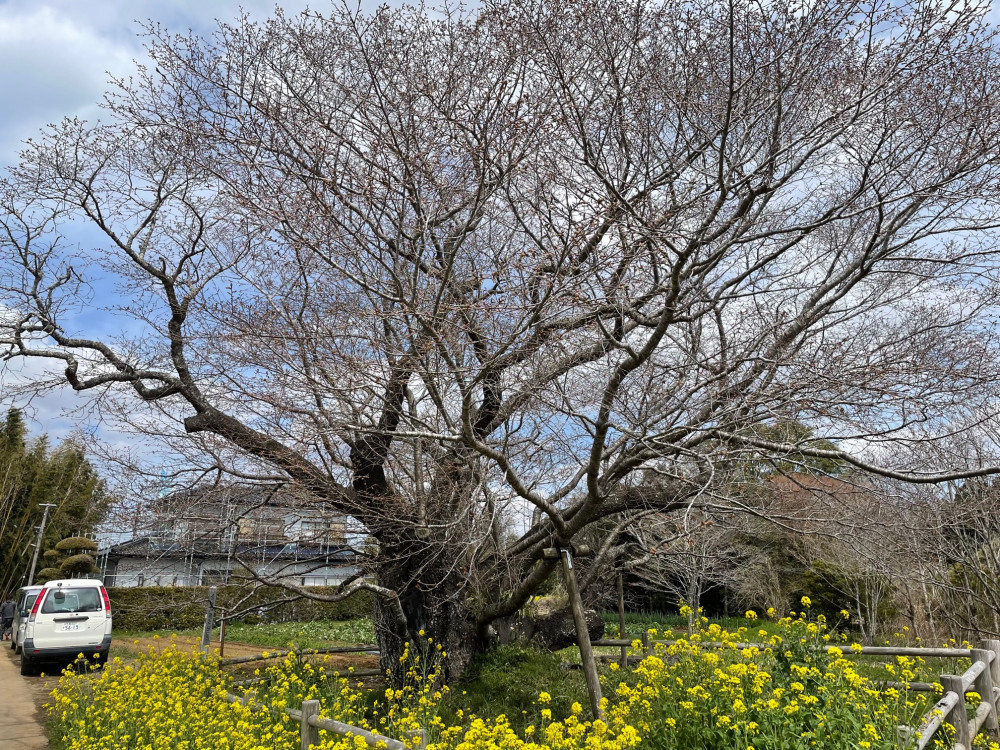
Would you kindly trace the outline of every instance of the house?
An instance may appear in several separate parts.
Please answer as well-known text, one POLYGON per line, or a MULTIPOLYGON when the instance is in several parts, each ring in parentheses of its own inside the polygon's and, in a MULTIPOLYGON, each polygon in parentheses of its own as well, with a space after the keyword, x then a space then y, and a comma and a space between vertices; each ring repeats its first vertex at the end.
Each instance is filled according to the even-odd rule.
POLYGON ((255 575, 280 578, 300 586, 334 586, 358 573, 356 551, 366 536, 354 521, 312 497, 267 487, 229 485, 165 493, 142 508, 143 522, 136 525, 134 537, 99 550, 96 562, 105 585, 119 587, 212 585, 253 579, 255 575))

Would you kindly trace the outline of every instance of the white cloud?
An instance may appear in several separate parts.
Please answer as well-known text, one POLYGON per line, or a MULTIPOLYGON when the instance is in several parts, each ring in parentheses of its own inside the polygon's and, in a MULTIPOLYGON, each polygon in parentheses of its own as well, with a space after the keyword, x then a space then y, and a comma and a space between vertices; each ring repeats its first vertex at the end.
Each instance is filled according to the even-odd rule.
POLYGON ((0 122, 0 159, 8 163, 15 157, 21 141, 35 133, 40 127, 70 114, 92 119, 99 113, 96 105, 106 87, 107 71, 127 72, 131 67, 137 46, 111 39, 61 16, 50 7, 39 6, 26 13, 9 13, 6 6, 0 6, 4 11, 0 16, 0 70, 4 71, 0 88, 0 112, 6 113, 0 122))
MULTIPOLYGON (((71 115, 94 121, 100 114, 98 105, 107 86, 108 73, 125 77, 134 69, 134 60, 145 58, 138 22, 150 19, 164 23, 169 29, 207 34, 216 27, 216 20, 233 21, 242 9, 257 19, 270 15, 275 7, 269 0, 175 0, 157 3, 150 0, 0 0, 0 166, 14 162, 22 142, 47 124, 71 115)), ((305 0, 291 0, 281 5, 292 14, 306 7, 305 0)))

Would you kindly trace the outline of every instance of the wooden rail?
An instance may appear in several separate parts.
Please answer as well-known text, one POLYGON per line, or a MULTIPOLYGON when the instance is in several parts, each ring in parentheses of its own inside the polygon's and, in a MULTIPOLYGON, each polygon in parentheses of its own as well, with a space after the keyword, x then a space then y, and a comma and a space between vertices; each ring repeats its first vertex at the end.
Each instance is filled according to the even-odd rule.
POLYGON ((955 750, 971 750, 973 740, 980 731, 984 731, 994 739, 1000 738, 1000 729, 997 718, 1000 696, 1000 640, 984 640, 980 648, 970 649, 972 664, 962 675, 942 675, 940 680, 945 692, 929 712, 923 716, 919 725, 914 729, 903 725, 898 728, 899 747, 915 750, 924 750, 942 725, 947 722, 955 726, 955 750), (983 699, 972 717, 968 715, 965 694, 973 690, 983 699))
POLYGON ((297 651, 269 652, 267 656, 262 654, 251 656, 220 659, 219 666, 226 666, 236 664, 250 663, 255 661, 268 660, 286 657, 289 653, 297 653, 305 655, 351 653, 363 653, 371 655, 379 655, 379 649, 377 645, 359 645, 355 646, 333 647, 297 651))
MULTIPOLYGON (((381 747, 385 750, 411 750, 403 741, 373 733, 368 730, 319 716, 319 702, 314 699, 302 702, 302 709, 276 709, 272 707, 258 706, 261 710, 268 710, 273 716, 283 713, 300 724, 300 750, 308 750, 313 745, 319 745, 319 730, 325 730, 340 736, 360 737, 371 748, 381 747)), ((357 646, 334 647, 304 650, 298 652, 288 651, 224 659, 218 662, 220 666, 248 663, 285 657, 291 653, 306 655, 348 653, 380 654, 376 645, 359 645, 357 646)), ((427 734, 423 729, 412 734, 413 750, 423 750, 427 744, 427 734)), ((250 694, 242 697, 227 692, 226 700, 248 706, 251 702, 250 694)), ((353 676, 361 676, 365 674, 381 674, 381 670, 354 671, 353 676)))
MULTIPOLYGON (((1000 703, 1000 640, 986 640, 977 648, 936 648, 877 646, 866 646, 844 649, 844 655, 857 655, 956 658, 972 658, 972 666, 961 675, 941 675, 940 682, 944 689, 943 695, 923 717, 916 728, 901 725, 897 729, 899 747, 908 750, 925 750, 938 730, 946 723, 953 724, 956 732, 954 750, 971 750, 973 740, 981 730, 995 739, 1000 738, 1000 727, 997 716, 1000 703), (969 717, 964 696, 973 690, 983 698, 974 715, 969 717)), ((319 729, 339 735, 360 737, 372 749, 383 743, 384 750, 410 750, 405 742, 373 733, 364 729, 319 716, 319 701, 303 701, 302 711, 286 708, 281 711, 300 724, 301 750, 306 750, 319 743, 319 729)), ((635 638, 603 639, 592 642, 594 646, 626 648, 638 639, 647 654, 652 653, 656 644, 673 645, 677 640, 653 640, 644 632, 635 638)), ((298 652, 304 654, 359 653, 378 653, 378 647, 370 644, 346 647, 334 647, 298 652)), ((769 643, 698 641, 697 645, 707 648, 774 648, 769 643)), ((290 652, 220 660, 220 666, 286 657, 290 652)), ((921 692, 929 692, 937 689, 933 683, 906 683, 886 682, 886 686, 921 692)), ((423 750, 427 744, 426 731, 420 730, 413 734, 413 750, 423 750)), ((248 705, 249 695, 243 698, 227 693, 227 700, 248 705)), ((819 651, 842 646, 832 643, 814 647, 819 651)), ((280 710, 263 708, 275 714, 280 710)))
MULTIPOLYGON (((385 750, 410 750, 406 743, 400 740, 373 733, 368 730, 319 716, 319 701, 315 700, 303 701, 301 710, 289 708, 279 709, 260 706, 261 710, 268 710, 273 716, 283 713, 300 724, 300 750, 309 750, 312 746, 320 743, 319 730, 325 730, 340 736, 360 737, 371 748, 381 747, 385 750)), ((424 729, 411 734, 414 741, 412 750, 425 750, 428 738, 424 729)), ((250 706, 250 695, 241 697, 227 692, 226 699, 231 702, 250 706)))
MULTIPOLYGON (((935 648, 880 646, 861 646, 860 652, 845 644, 832 643, 815 646, 816 650, 824 651, 832 647, 842 648, 847 656, 853 653, 872 655, 953 658, 970 658, 973 649, 963 648, 935 648)), ((594 641, 593 646, 618 647, 631 645, 635 640, 639 640, 648 648, 654 644, 671 645, 678 644, 678 640, 649 640, 647 634, 640 634, 631 639, 605 639, 594 641)), ((687 643, 708 648, 756 648, 762 650, 776 647, 770 643, 703 641, 684 641, 687 643)))

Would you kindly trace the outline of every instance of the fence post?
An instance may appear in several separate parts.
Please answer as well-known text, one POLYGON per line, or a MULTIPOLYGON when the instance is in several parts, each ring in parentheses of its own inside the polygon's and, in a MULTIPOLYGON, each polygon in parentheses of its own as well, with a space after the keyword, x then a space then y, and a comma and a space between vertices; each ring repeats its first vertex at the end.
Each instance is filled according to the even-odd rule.
POLYGON ((994 685, 992 677, 991 653, 984 641, 981 648, 971 650, 971 655, 973 662, 984 662, 984 671, 974 682, 975 689, 980 695, 982 700, 989 703, 991 709, 990 713, 986 718, 983 727, 990 737, 997 739, 1000 735, 1000 725, 998 725, 995 696, 993 690, 994 685))
POLYGON ((904 725, 897 725, 897 744, 900 750, 906 750, 910 745, 913 737, 914 731, 911 727, 904 725))
MULTIPOLYGON (((971 750, 971 736, 967 711, 962 677, 955 675, 941 675, 941 682, 946 692, 952 692, 958 694, 958 701, 951 713, 950 723, 955 727, 956 733, 955 738, 957 744, 961 744, 965 750, 971 750)), ((949 717, 944 717, 947 722, 949 717)))
POLYGON ((429 740, 428 734, 424 728, 415 730, 411 730, 406 733, 407 738, 415 739, 415 743, 412 745, 411 750, 425 750, 428 744, 429 740))
POLYGON ((640 635, 640 640, 645 653, 648 657, 653 651, 653 645, 650 640, 650 637, 647 631, 643 631, 640 635))
POLYGON ((201 651, 207 653, 210 641, 212 629, 214 625, 214 613, 217 591, 217 587, 213 586, 209 588, 207 601, 205 618, 200 646, 201 651))
MULTIPOLYGON (((990 665, 991 678, 994 687, 1000 687, 1000 640, 996 639, 988 639, 983 641, 983 647, 993 652, 996 655, 990 665)), ((995 695, 991 697, 994 707, 1000 707, 1000 701, 995 695)))
POLYGON ((318 729, 310 724, 308 719, 319 714, 319 700, 308 700, 302 702, 301 715, 301 729, 300 733, 301 745, 301 750, 308 750, 314 744, 319 744, 319 733, 318 729))

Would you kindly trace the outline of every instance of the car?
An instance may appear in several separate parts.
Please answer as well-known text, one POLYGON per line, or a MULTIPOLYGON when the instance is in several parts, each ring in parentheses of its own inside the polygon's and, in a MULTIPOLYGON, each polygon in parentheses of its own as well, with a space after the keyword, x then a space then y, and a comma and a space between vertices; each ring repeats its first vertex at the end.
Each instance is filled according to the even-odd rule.
POLYGON ((11 648, 16 654, 20 652, 23 641, 26 624, 32 606, 38 594, 44 587, 39 586, 27 586, 19 589, 15 602, 16 606, 11 633, 11 648))
POLYGON ((99 580, 85 579, 63 579, 46 582, 33 604, 26 623, 21 652, 21 675, 37 674, 42 663, 59 662, 64 664, 74 660, 81 654, 98 665, 106 663, 112 640, 112 617, 110 601, 106 589, 99 580))

